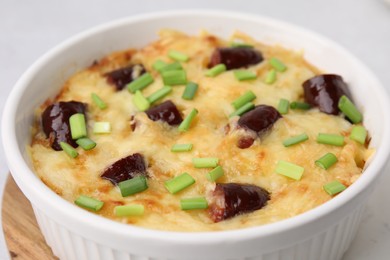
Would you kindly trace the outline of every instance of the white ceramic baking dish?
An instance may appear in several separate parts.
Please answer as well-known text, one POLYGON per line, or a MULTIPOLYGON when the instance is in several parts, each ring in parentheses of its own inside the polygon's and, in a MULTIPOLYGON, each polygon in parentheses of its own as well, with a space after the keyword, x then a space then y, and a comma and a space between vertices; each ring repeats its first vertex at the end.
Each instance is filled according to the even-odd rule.
POLYGON ((9 166, 15 181, 32 204, 37 220, 46 240, 56 255, 62 259, 140 260, 153 259, 209 259, 316 260, 340 259, 355 235, 367 198, 373 190, 389 156, 390 145, 390 131, 388 115, 390 101, 384 89, 373 74, 359 61, 337 44, 316 34, 289 24, 267 18, 243 14, 215 11, 175 11, 130 17, 103 25, 79 34, 51 50, 30 67, 16 84, 5 106, 2 124, 2 136, 9 166), (350 187, 338 196, 321 206, 298 216, 272 224, 256 227, 232 231, 197 233, 185 233, 157 231, 122 224, 94 215, 64 200, 47 187, 34 175, 26 148, 30 141, 30 130, 33 120, 33 111, 44 101, 58 92, 66 78, 112 51, 125 49, 131 47, 141 47, 157 38, 156 33, 160 28, 174 28, 194 35, 202 29, 206 29, 212 33, 225 38, 229 37, 234 30, 238 29, 268 44, 280 44, 288 48, 304 51, 306 59, 324 71, 342 75, 349 85, 355 102, 364 115, 364 123, 372 135, 371 146, 376 148, 376 154, 361 177, 350 187))

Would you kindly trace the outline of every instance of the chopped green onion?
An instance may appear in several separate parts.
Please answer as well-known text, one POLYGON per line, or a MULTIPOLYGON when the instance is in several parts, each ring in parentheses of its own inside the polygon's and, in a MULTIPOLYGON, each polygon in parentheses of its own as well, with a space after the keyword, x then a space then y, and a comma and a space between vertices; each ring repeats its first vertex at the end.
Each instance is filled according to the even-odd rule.
POLYGON ((166 71, 179 70, 183 70, 183 69, 182 65, 178 62, 174 62, 169 64, 168 64, 163 67, 158 71, 161 73, 166 71))
POLYGON ((285 176, 295 180, 300 180, 303 174, 304 170, 304 168, 295 164, 286 161, 282 161, 282 160, 278 162, 275 170, 277 173, 285 176))
POLYGON ((283 72, 287 70, 287 68, 279 59, 275 58, 271 58, 269 61, 270 65, 276 70, 280 72, 283 72))
POLYGON ((354 126, 351 131, 350 136, 349 138, 358 142, 361 144, 364 144, 367 136, 367 131, 364 127, 359 125, 360 126, 354 126))
POLYGON ((226 71, 227 69, 225 64, 219 64, 209 69, 205 72, 205 75, 209 77, 215 77, 220 74, 226 71))
POLYGON ((189 60, 189 56, 185 54, 178 51, 172 50, 168 52, 168 56, 172 59, 177 60, 175 61, 180 61, 185 62, 189 60))
POLYGON ((93 133, 96 134, 103 134, 110 133, 111 131, 111 126, 110 122, 95 122, 93 128, 93 133))
POLYGON ((361 122, 363 118, 362 114, 360 113, 356 107, 349 98, 344 95, 339 99, 338 107, 352 122, 356 124, 361 122))
POLYGON ((86 137, 85 138, 81 138, 77 140, 76 139, 76 143, 80 146, 85 150, 90 150, 94 148, 95 146, 96 148, 96 143, 92 140, 86 137))
POLYGON ((317 143, 333 145, 338 146, 343 146, 344 144, 344 137, 340 135, 333 134, 329 134, 319 133, 317 137, 317 143))
POLYGON ((95 211, 98 211, 103 207, 104 203, 104 202, 90 197, 83 195, 81 195, 73 202, 77 205, 81 207, 95 211))
POLYGON ((138 90, 141 90, 148 86, 154 82, 154 80, 150 73, 144 73, 136 79, 131 82, 132 83, 127 84, 127 86, 128 90, 132 93, 134 93, 138 90))
POLYGON ((188 100, 192 100, 194 97, 198 88, 198 84, 197 84, 193 82, 188 82, 182 96, 183 99, 188 100))
POLYGON ((87 136, 87 130, 86 125, 85 118, 84 114, 80 113, 75 113, 77 114, 73 114, 69 119, 70 128, 71 132, 72 139, 78 139, 87 136))
POLYGON ((73 147, 67 143, 63 142, 60 142, 60 145, 63 151, 67 153, 70 157, 75 158, 78 156, 78 152, 73 147))
POLYGON ((210 168, 217 167, 218 165, 219 159, 217 158, 209 157, 207 158, 193 158, 192 161, 195 168, 210 168))
POLYGON ((206 174, 206 177, 209 181, 214 182, 219 178, 223 176, 224 174, 223 168, 221 166, 217 166, 217 167, 213 169, 213 170, 206 174))
POLYGON ((334 181, 333 181, 324 185, 323 188, 328 194, 332 196, 337 194, 345 190, 346 188, 347 187, 338 181, 336 180, 334 181))
POLYGON ((133 178, 125 181, 120 182, 118 185, 121 192, 122 197, 126 197, 143 191, 147 189, 148 187, 147 180, 145 176, 137 176, 133 178))
POLYGON ((311 105, 305 102, 299 102, 293 101, 295 102, 291 102, 290 107, 292 109, 308 110, 311 108, 311 105))
POLYGON ((152 66, 153 68, 154 69, 160 72, 162 68, 163 69, 166 65, 167 67, 167 63, 161 60, 158 60, 154 62, 152 66))
POLYGON ((255 98, 256 100, 256 95, 251 91, 249 90, 242 95, 236 99, 231 103, 233 107, 237 110, 238 109, 249 102, 254 100, 255 98))
POLYGON ((163 98, 167 95, 172 91, 172 87, 168 86, 164 86, 164 87, 151 94, 147 99, 150 104, 152 104, 157 101, 163 98))
POLYGON ((230 118, 236 116, 240 116, 249 111, 253 109, 256 106, 251 102, 249 102, 247 103, 241 107, 231 114, 229 116, 230 118))
POLYGON ((183 85, 187 83, 187 81, 186 72, 183 70, 171 70, 167 71, 163 71, 162 74, 164 84, 167 85, 171 86, 178 85, 183 85))
POLYGON ((132 204, 134 205, 130 205, 116 206, 114 209, 115 216, 119 217, 134 216, 140 216, 144 215, 144 206, 139 204, 132 204))
POLYGON ((184 198, 180 200, 181 209, 184 210, 204 209, 208 208, 208 203, 205 197, 199 197, 197 198, 184 198))
POLYGON ((193 145, 191 144, 174 144, 171 148, 171 152, 184 152, 191 151, 193 147, 193 145))
POLYGON ((327 153, 319 159, 315 161, 315 164, 319 167, 325 170, 327 170, 329 168, 338 161, 337 157, 332 153, 327 153))
POLYGON ((188 173, 184 173, 172 179, 165 181, 164 186, 165 184, 166 189, 171 193, 174 194, 190 186, 195 183, 195 179, 190 175, 188 173))
POLYGON ((233 72, 237 80, 242 81, 248 80, 252 80, 257 78, 257 74, 255 72, 247 70, 237 70, 233 72))
POLYGON ((187 116, 182 122, 179 126, 178 129, 180 132, 184 132, 188 131, 191 124, 193 120, 198 113, 198 110, 194 108, 187 116))
POLYGON ((289 101, 285 99, 280 99, 278 106, 278 108, 277 109, 280 114, 287 114, 289 109, 289 101))
POLYGON ((133 100, 134 105, 139 109, 137 110, 143 111, 147 110, 150 106, 150 104, 149 100, 142 95, 141 91, 137 90, 134 95, 132 100, 133 100))
POLYGON ((252 48, 255 46, 242 42, 238 42, 234 41, 230 43, 231 48, 232 47, 239 48, 252 48))
POLYGON ((106 109, 107 107, 107 105, 97 94, 93 93, 92 92, 91 97, 92 99, 96 106, 97 106, 102 110, 106 109))
POLYGON ((308 137, 306 133, 301 134, 296 136, 294 136, 283 141, 283 145, 286 147, 292 146, 305 141, 308 140, 308 137))
POLYGON ((266 74, 265 83, 269 84, 273 84, 276 81, 277 77, 276 70, 272 69, 266 74))

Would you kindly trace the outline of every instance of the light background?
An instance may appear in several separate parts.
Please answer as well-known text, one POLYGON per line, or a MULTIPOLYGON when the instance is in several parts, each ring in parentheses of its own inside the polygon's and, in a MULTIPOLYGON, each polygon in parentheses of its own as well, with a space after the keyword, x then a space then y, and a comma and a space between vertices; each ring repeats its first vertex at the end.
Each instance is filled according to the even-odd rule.
MULTIPOLYGON (((143 0, 139 1, 131 0, 95 0, 91 1, 71 0, 64 1, 48 0, 32 1, 24 0, 0 0, 0 112, 2 112, 5 100, 13 85, 20 76, 34 61, 48 50, 74 34, 99 24, 119 18, 147 12, 165 10, 198 8, 237 11, 273 17, 308 28, 336 41, 348 49, 370 67, 390 91, 390 6, 381 0, 267 0, 241 0, 237 1, 219 0, 198 0, 194 1, 174 0, 143 0)), ((375 260, 390 259, 390 190, 388 186, 390 179, 389 166, 388 170, 370 200, 357 236, 343 260, 360 260, 371 259, 375 260)), ((0 153, 0 194, 1 196, 8 171, 4 157, 4 149, 1 144, 0 153)), ((9 259, 3 237, 0 237, 0 259, 9 259)))

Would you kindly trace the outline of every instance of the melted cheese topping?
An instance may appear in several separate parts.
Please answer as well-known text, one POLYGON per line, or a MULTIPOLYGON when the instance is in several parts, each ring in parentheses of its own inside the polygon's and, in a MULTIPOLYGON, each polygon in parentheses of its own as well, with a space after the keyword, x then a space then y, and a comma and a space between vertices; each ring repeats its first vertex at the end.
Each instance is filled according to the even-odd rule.
POLYGON ((117 221, 154 229, 177 231, 208 231, 234 229, 265 224, 291 217, 317 207, 332 198, 321 187, 330 181, 338 180, 348 187, 360 176, 365 162, 373 151, 345 137, 346 144, 341 147, 319 144, 315 142, 318 132, 340 134, 348 137, 352 125, 341 117, 320 113, 316 108, 308 111, 291 110, 278 121, 268 133, 260 138, 248 149, 239 149, 236 145, 240 132, 234 128, 238 117, 229 120, 229 116, 234 110, 230 103, 249 89, 256 94, 255 104, 266 104, 276 107, 281 97, 292 101, 301 99, 303 94, 302 82, 320 72, 303 60, 303 54, 284 49, 278 46, 265 46, 240 33, 235 33, 232 37, 253 45, 263 53, 264 61, 248 69, 258 74, 257 80, 239 82, 234 76, 233 71, 227 71, 214 78, 204 76, 211 54, 216 46, 225 46, 229 44, 205 32, 197 36, 188 36, 178 32, 166 30, 160 33, 160 39, 138 51, 132 50, 111 54, 92 66, 76 74, 67 81, 55 101, 68 101, 73 100, 88 103, 88 116, 89 137, 97 142, 96 148, 87 152, 78 147, 79 156, 74 160, 65 153, 52 150, 40 127, 40 116, 44 108, 53 101, 46 102, 37 112, 37 125, 30 151, 35 171, 44 183, 65 199, 73 202, 81 193, 104 201, 105 205, 98 214, 117 221), (132 64, 141 62, 156 80, 142 91, 145 97, 164 86, 159 73, 152 69, 152 64, 158 59, 168 62, 173 62, 166 56, 170 49, 188 54, 190 60, 182 64, 187 73, 187 79, 199 83, 199 88, 194 100, 188 101, 181 98, 185 86, 174 86, 172 92, 161 101, 172 100, 184 117, 194 108, 200 110, 188 132, 183 133, 165 123, 152 121, 132 104, 132 94, 125 89, 117 92, 102 74, 132 64), (267 189, 272 195, 266 206, 260 210, 217 223, 213 223, 205 210, 182 211, 179 202, 181 198, 203 196, 215 187, 207 180, 205 174, 212 169, 194 169, 191 159, 195 157, 218 157, 226 175, 217 182, 251 183, 267 189), (120 159, 137 152, 143 154, 149 166, 148 190, 125 198, 120 195, 119 189, 100 177, 105 168, 120 159), (178 194, 172 195, 163 187, 165 181, 183 173, 187 172, 195 178, 196 183, 178 194), (296 181, 275 173, 275 166, 280 159, 303 166, 305 170, 301 181, 296 181), (145 216, 120 218, 114 215, 114 206, 133 203, 144 204, 145 216), (269 57, 278 57, 288 68, 287 72, 277 73, 277 81, 271 85, 263 83, 270 66, 266 61, 269 57), (339 161, 327 171, 320 169, 313 162, 328 152, 334 153, 339 161), (95 121, 109 121, 112 127, 112 134, 94 135, 91 130, 95 121), (310 139, 303 143, 287 148, 281 144, 284 139, 306 132, 310 139), (191 152, 177 153, 170 152, 171 146, 177 143, 192 143, 194 147, 191 152), (93 104, 90 96, 92 92, 97 93, 109 106, 102 111, 93 104), (133 115, 137 128, 132 132, 130 124, 133 115))

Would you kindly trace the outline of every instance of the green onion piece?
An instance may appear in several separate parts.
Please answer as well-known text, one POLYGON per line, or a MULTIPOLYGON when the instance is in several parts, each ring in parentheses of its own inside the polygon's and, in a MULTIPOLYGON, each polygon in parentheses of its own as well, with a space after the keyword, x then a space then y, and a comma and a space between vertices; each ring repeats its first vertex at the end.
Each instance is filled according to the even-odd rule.
POLYGON ((219 64, 209 69, 205 72, 205 75, 209 77, 215 77, 220 74, 226 71, 227 69, 225 64, 219 64))
POLYGON ((269 84, 273 84, 276 81, 277 77, 276 70, 273 69, 271 70, 266 74, 265 83, 269 84))
POLYGON ((315 161, 315 164, 319 167, 325 170, 326 170, 336 163, 338 160, 336 156, 332 153, 327 153, 319 159, 315 161))
POLYGON ((367 135, 367 131, 364 127, 359 125, 360 126, 354 126, 351 131, 349 138, 356 141, 361 144, 365 144, 365 142, 367 135))
POLYGON ((253 109, 256 106, 251 102, 249 102, 247 103, 241 107, 231 114, 229 116, 230 118, 236 116, 240 116, 249 111, 253 109))
POLYGON ((168 86, 164 86, 164 87, 151 94, 148 98, 147 96, 147 101, 151 104, 152 104, 157 101, 163 98, 167 95, 172 91, 172 87, 168 86))
POLYGON ((93 128, 93 133, 96 134, 103 134, 110 133, 111 131, 111 126, 110 122, 95 122, 93 128))
POLYGON ((193 82, 188 82, 182 96, 183 99, 188 100, 192 100, 194 97, 198 88, 198 84, 197 84, 193 82))
POLYGON ((213 169, 213 170, 206 174, 206 177, 209 181, 214 182, 219 178, 223 176, 224 174, 223 168, 221 166, 217 166, 217 167, 213 169))
POLYGON ((344 137, 340 135, 333 134, 329 134, 319 133, 317 137, 317 143, 333 145, 338 146, 343 146, 344 144, 344 137))
POLYGON ((323 188, 328 194, 332 196, 337 194, 345 190, 346 188, 347 187, 338 181, 336 180, 334 181, 333 181, 324 185, 323 188))
POLYGON ((148 187, 147 180, 145 176, 137 176, 133 178, 125 181, 120 182, 118 185, 121 192, 122 197, 126 197, 143 191, 147 189, 148 187))
POLYGON ((107 105, 97 94, 93 93, 92 92, 91 97, 96 106, 100 108, 102 110, 103 110, 107 108, 107 105))
POLYGON ((295 180, 300 180, 303 174, 304 170, 304 168, 295 164, 286 161, 282 161, 282 160, 278 162, 275 170, 277 173, 285 176, 295 180))
POLYGON ((115 206, 114 211, 115 216, 119 217, 134 216, 140 216, 144 215, 144 206, 139 204, 135 204, 131 205, 115 206))
POLYGON ((301 134, 296 136, 294 136, 283 141, 283 145, 286 147, 292 146, 305 141, 308 140, 308 137, 306 133, 301 134))
POLYGON ((92 140, 86 137, 85 138, 81 138, 77 140, 76 139, 76 143, 80 146, 85 150, 90 150, 94 148, 95 146, 96 148, 96 143, 92 140))
POLYGON ((237 80, 242 81, 248 80, 252 80, 257 78, 257 74, 255 72, 247 70, 237 70, 233 72, 237 80))
POLYGON ((189 56, 185 54, 178 51, 172 50, 168 52, 168 56, 172 59, 177 60, 175 61, 180 61, 185 62, 189 60, 189 56))
POLYGON ((193 146, 192 144, 174 144, 171 148, 171 152, 187 152, 192 150, 193 146))
POLYGON ((105 202, 83 195, 81 195, 73 202, 77 205, 81 207, 95 211, 98 211, 103 207, 104 203, 105 202))
POLYGON ((279 59, 275 58, 271 58, 269 61, 270 65, 276 70, 280 72, 283 72, 287 70, 287 68, 279 59))
POLYGON ((162 68, 163 69, 166 65, 167 67, 167 63, 161 60, 158 60, 154 62, 152 66, 153 68, 154 69, 160 72, 162 68))
POLYGON ((137 110, 143 111, 147 110, 150 106, 150 103, 148 99, 144 97, 140 91, 138 90, 137 90, 134 95, 132 100, 133 100, 134 105, 139 109, 137 110))
POLYGON ((277 109, 280 114, 287 114, 289 109, 289 101, 285 99, 280 99, 278 106, 278 108, 277 109))
POLYGON ((86 125, 85 118, 84 114, 80 113, 75 113, 77 114, 73 114, 69 119, 70 128, 71 132, 72 139, 78 139, 87 136, 87 130, 86 125))
POLYGON ((186 72, 183 70, 171 70, 167 71, 163 71, 162 74, 164 84, 167 85, 171 86, 178 85, 183 85, 187 83, 187 81, 186 72))
POLYGON ((192 161, 195 168, 210 168, 217 167, 218 165, 219 159, 217 158, 211 157, 207 157, 209 158, 193 158, 192 161))
POLYGON ((78 152, 73 147, 67 143, 63 142, 60 142, 60 145, 63 151, 67 153, 70 157, 75 158, 78 156, 78 152))
POLYGON ((194 108, 187 116, 182 122, 179 126, 178 129, 180 132, 184 132, 188 131, 191 124, 193 120, 198 113, 198 110, 194 108))
POLYGON ((230 43, 231 48, 232 47, 239 48, 253 48, 254 46, 247 43, 242 42, 238 42, 234 41, 230 43))
POLYGON ((132 83, 127 84, 127 86, 128 90, 132 93, 134 93, 138 90, 141 90, 148 86, 154 82, 154 80, 150 73, 144 73, 136 79, 131 82, 132 83))
POLYGON ((166 189, 171 193, 174 194, 190 186, 195 183, 195 179, 190 175, 188 173, 184 173, 172 179, 165 181, 164 186, 165 184, 166 189))
POLYGON ((295 102, 291 102, 290 107, 292 109, 308 110, 311 108, 311 105, 307 103, 303 102, 299 102, 293 101, 295 102))
POLYGON ((198 197, 196 198, 184 198, 180 200, 181 209, 184 210, 191 210, 200 209, 204 209, 208 208, 208 203, 205 197, 198 197))
POLYGON ((233 107, 237 110, 238 109, 249 102, 254 101, 252 100, 256 99, 256 95, 251 91, 250 90, 248 91, 236 99, 231 103, 233 107))
POLYGON ((178 62, 172 62, 174 63, 167 64, 167 65, 163 67, 159 70, 160 72, 161 73, 165 71, 179 70, 183 70, 183 69, 182 65, 178 62))
POLYGON ((362 114, 360 113, 356 107, 349 98, 344 95, 339 99, 338 107, 352 122, 356 124, 361 122, 363 118, 362 114))

